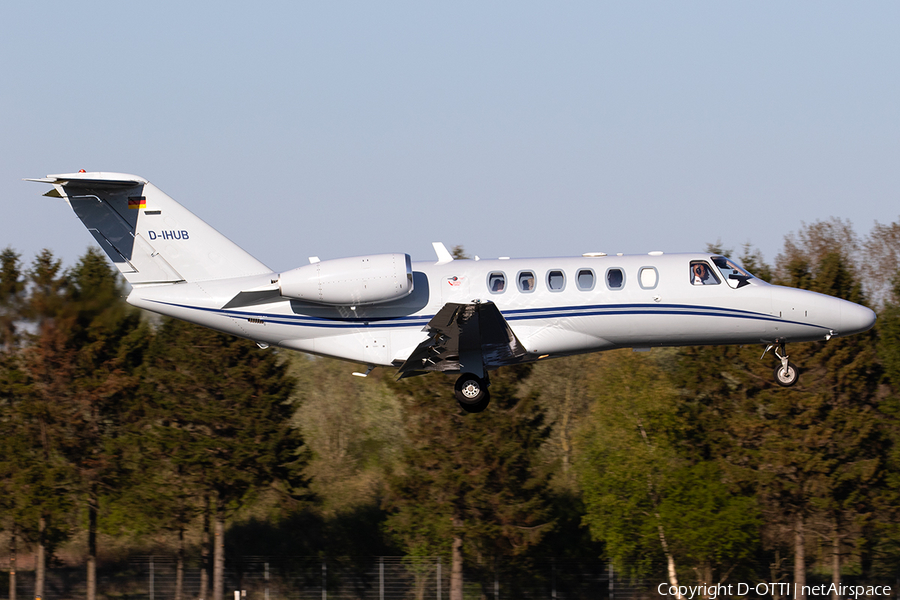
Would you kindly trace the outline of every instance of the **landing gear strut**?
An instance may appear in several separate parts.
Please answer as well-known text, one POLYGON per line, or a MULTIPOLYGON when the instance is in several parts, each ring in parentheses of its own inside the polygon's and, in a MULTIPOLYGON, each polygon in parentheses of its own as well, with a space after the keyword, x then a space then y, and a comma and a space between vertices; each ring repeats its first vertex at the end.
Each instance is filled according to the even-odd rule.
POLYGON ((776 368, 774 372, 776 383, 784 387, 789 387, 795 384, 799 377, 799 372, 796 366, 788 360, 789 358, 786 354, 785 346, 784 342, 776 342, 776 344, 769 344, 764 351, 762 357, 772 349, 776 357, 780 360, 781 364, 776 368))
POLYGON ((455 396, 461 408, 467 412, 472 413, 482 412, 488 405, 490 400, 490 396, 488 390, 489 382, 486 376, 484 379, 470 373, 465 373, 459 377, 455 385, 455 396))

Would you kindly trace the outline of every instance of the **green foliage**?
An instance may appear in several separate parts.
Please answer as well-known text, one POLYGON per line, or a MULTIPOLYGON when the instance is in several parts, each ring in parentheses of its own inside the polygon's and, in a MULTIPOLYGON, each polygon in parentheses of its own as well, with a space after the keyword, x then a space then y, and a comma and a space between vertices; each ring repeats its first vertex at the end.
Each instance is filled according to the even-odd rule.
MULTIPOLYGON (((694 395, 697 421, 706 415, 724 419, 719 434, 722 462, 732 479, 756 494, 767 523, 762 530, 768 549, 791 552, 797 523, 802 523, 808 540, 814 534, 829 540, 835 537, 855 545, 865 542, 863 532, 879 501, 874 490, 883 484, 886 447, 885 416, 877 390, 879 371, 874 353, 873 332, 848 337, 788 346, 790 357, 802 370, 801 382, 788 390, 775 386, 752 357, 735 349, 721 348, 687 349, 680 352, 683 359, 676 375, 686 395, 694 395), (723 376, 705 381, 700 372, 693 372, 690 364, 707 364, 723 376)), ((788 238, 775 270, 778 282, 865 304, 859 271, 854 264, 855 238, 843 221, 816 222, 788 238)))
POLYGON ((608 554, 622 571, 645 576, 666 554, 676 557, 676 565, 687 567, 720 566, 726 569, 751 555, 758 538, 758 513, 753 499, 738 493, 727 481, 725 474, 714 460, 705 460, 690 448, 680 445, 693 426, 690 413, 682 412, 678 392, 666 375, 650 358, 630 353, 615 352, 604 355, 595 384, 595 403, 581 433, 578 467, 586 509, 584 520, 595 537, 605 542, 608 554))
POLYGON ((756 277, 766 282, 772 282, 773 278, 773 273, 771 268, 765 261, 762 254, 758 249, 754 249, 748 242, 742 248, 742 253, 739 259, 740 263, 752 274, 756 277))
POLYGON ((291 374, 297 380, 293 401, 295 412, 292 420, 302 435, 309 461, 304 471, 310 482, 310 489, 320 498, 322 510, 329 515, 354 511, 366 506, 379 506, 385 476, 397 463, 404 437, 400 401, 382 378, 384 371, 379 369, 364 379, 351 376, 352 366, 336 360, 293 355, 290 362, 291 374))
POLYGON ((396 390, 403 400, 407 437, 402 464, 390 478, 387 505, 392 511, 385 526, 409 554, 417 555, 448 555, 453 536, 463 539, 463 550, 473 565, 500 556, 519 556, 537 543, 552 524, 548 501, 548 474, 537 470, 537 453, 547 433, 541 410, 532 397, 518 395, 518 385, 530 370, 526 367, 500 369, 491 374, 491 404, 483 413, 468 414, 457 407, 453 394, 453 381, 449 376, 437 375, 407 379, 396 384, 396 390))
POLYGON ((879 316, 877 324, 878 340, 878 354, 881 360, 886 378, 895 391, 900 390, 900 271, 898 271, 893 280, 893 287, 890 299, 885 304, 879 316))
POLYGON ((22 305, 24 301, 25 281, 20 263, 20 256, 11 248, 6 248, 0 254, 0 349, 9 350, 19 342, 20 335, 18 326, 22 318, 22 305))
MULTIPOLYGON (((250 342, 167 319, 153 329, 125 304, 119 277, 98 251, 89 251, 69 272, 46 250, 25 271, 12 248, 0 253, 0 524, 36 541, 39 518, 49 524, 43 542, 52 548, 83 528, 85 498, 101 510, 101 527, 123 540, 196 530, 211 503, 229 507, 233 520, 227 543, 234 552, 259 554, 385 554, 401 550, 411 556, 449 556, 453 538, 462 540, 467 576, 488 570, 497 558, 524 564, 537 556, 611 556, 622 569, 645 574, 668 552, 684 580, 724 576, 736 564, 774 564, 791 551, 794 518, 801 515, 808 530, 807 558, 826 570, 824 546, 837 534, 844 552, 845 573, 894 573, 900 554, 900 275, 887 287, 890 266, 896 272, 896 225, 876 232, 879 281, 863 280, 858 241, 846 221, 815 222, 789 237, 773 268, 747 244, 739 260, 757 277, 865 303, 874 289, 879 295, 877 332, 788 347, 803 376, 796 387, 784 390, 771 382, 775 359, 758 360, 762 348, 712 347, 657 350, 645 355, 622 352, 559 359, 492 373, 492 405, 482 414, 467 414, 456 408, 451 378, 437 374, 394 382, 392 371, 379 369, 366 379, 350 377, 351 364, 259 350, 250 342)), ((709 252, 729 254, 719 240, 709 252)))
POLYGON ((277 353, 258 349, 254 343, 176 320, 166 320, 157 332, 148 352, 146 407, 152 455, 168 457, 162 464, 172 477, 183 478, 182 484, 197 496, 208 494, 233 507, 239 506, 257 488, 279 480, 293 482, 302 461, 298 451, 299 437, 290 423, 292 409, 288 399, 294 385, 277 353))
POLYGON ((584 355, 537 362, 523 386, 523 393, 532 394, 544 414, 549 431, 541 447, 539 458, 544 468, 551 473, 551 485, 556 495, 579 495, 578 482, 573 464, 575 459, 575 438, 578 427, 589 412, 593 397, 589 383, 590 375, 598 360, 597 355, 584 355))

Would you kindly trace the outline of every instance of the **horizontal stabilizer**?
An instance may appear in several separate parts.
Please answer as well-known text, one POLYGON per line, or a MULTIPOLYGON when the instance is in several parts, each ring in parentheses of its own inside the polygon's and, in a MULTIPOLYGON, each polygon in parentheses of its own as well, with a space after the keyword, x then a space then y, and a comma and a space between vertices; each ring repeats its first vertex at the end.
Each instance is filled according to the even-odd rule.
POLYGON ((44 178, 24 179, 28 181, 63 185, 73 189, 83 188, 104 189, 119 189, 133 187, 149 183, 146 179, 133 175, 117 173, 100 172, 86 173, 81 172, 65 174, 49 175, 44 178))

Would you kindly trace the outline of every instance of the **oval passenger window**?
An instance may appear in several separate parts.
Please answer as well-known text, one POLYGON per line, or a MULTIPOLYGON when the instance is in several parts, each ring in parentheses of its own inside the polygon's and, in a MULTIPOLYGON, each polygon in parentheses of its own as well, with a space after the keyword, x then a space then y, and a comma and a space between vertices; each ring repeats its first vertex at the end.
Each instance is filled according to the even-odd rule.
POLYGON ((563 272, 559 270, 554 270, 549 272, 547 280, 548 284, 548 288, 552 291, 560 291, 564 288, 565 284, 565 277, 563 272))
POLYGON ((624 285, 624 275, 622 270, 618 268, 610 268, 607 272, 606 278, 609 289, 614 290, 622 289, 624 285))
POLYGON ((492 272, 489 276, 488 281, 488 285, 490 293, 501 293, 505 291, 505 275, 501 272, 492 272))
POLYGON ((658 274, 655 268, 651 267, 643 267, 640 272, 640 283, 641 287, 646 289, 653 288, 657 285, 658 279, 658 274))
POLYGON ((535 287, 535 277, 533 272, 529 271, 521 271, 517 278, 519 290, 526 293, 534 291, 535 287))
POLYGON ((588 269, 583 269, 578 271, 577 276, 577 286, 580 290, 585 291, 591 290, 594 286, 594 274, 592 270, 588 269))

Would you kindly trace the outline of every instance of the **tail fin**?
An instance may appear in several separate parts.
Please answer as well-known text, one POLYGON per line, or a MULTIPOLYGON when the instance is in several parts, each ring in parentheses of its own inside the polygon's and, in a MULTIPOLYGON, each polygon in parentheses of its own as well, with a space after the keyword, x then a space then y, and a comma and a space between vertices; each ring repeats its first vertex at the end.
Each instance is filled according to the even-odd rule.
POLYGON ((64 198, 130 284, 137 285, 212 280, 267 273, 272 271, 146 180, 133 175, 95 172, 51 175, 45 178, 28 180, 53 184, 54 189, 44 195, 64 198))

